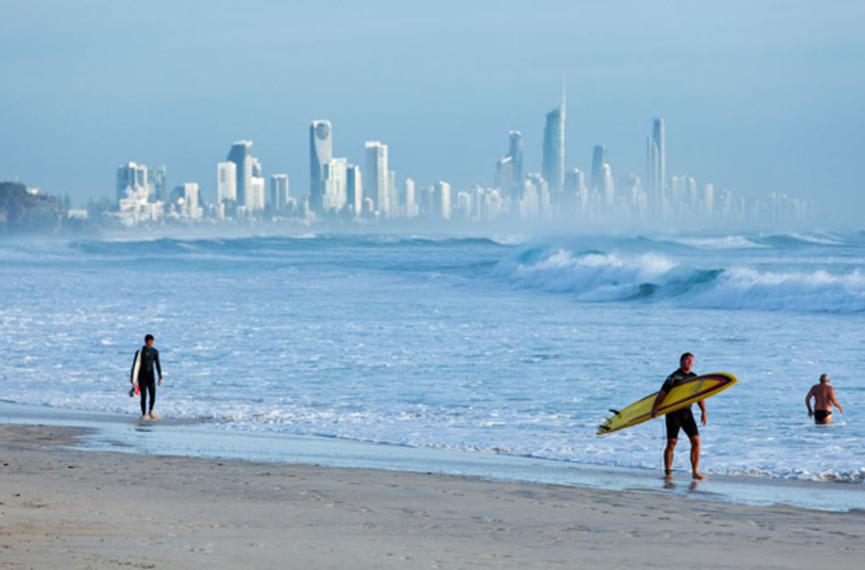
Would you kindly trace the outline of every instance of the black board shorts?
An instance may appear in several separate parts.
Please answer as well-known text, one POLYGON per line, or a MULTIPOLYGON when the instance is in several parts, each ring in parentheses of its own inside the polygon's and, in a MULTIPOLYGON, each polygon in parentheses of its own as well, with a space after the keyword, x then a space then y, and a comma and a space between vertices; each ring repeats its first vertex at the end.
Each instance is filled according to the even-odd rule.
POLYGON ((693 437, 699 435, 697 424, 693 414, 691 408, 685 408, 665 415, 666 423, 667 439, 677 439, 680 429, 683 430, 688 437, 693 437))
POLYGON ((814 413, 815 424, 822 424, 826 423, 827 419, 832 415, 832 410, 815 410, 814 413))

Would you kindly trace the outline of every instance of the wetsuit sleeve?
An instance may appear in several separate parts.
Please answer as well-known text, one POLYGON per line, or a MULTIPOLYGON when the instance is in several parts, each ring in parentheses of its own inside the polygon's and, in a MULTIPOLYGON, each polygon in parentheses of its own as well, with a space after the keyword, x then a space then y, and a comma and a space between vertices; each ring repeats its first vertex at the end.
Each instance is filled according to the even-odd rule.
POLYGON ((673 386, 673 375, 669 375, 666 379, 662 385, 660 392, 661 391, 667 393, 669 393, 671 390, 673 386))
POLYGON ((162 378, 161 364, 160 363, 159 354, 158 350, 156 351, 155 352, 155 364, 158 374, 158 378, 162 378))
POLYGON ((135 353, 130 371, 130 382, 134 381, 133 377, 135 368, 135 363, 138 357, 139 351, 136 351, 135 353))

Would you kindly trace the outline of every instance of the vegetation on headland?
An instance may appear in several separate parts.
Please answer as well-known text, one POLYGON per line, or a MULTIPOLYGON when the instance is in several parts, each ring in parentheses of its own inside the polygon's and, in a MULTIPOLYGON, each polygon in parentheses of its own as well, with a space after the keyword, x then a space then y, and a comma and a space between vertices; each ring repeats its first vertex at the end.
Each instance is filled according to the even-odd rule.
POLYGON ((55 234, 85 231, 91 226, 85 220, 68 217, 69 198, 59 198, 29 188, 20 182, 0 181, 0 236, 25 233, 55 234))

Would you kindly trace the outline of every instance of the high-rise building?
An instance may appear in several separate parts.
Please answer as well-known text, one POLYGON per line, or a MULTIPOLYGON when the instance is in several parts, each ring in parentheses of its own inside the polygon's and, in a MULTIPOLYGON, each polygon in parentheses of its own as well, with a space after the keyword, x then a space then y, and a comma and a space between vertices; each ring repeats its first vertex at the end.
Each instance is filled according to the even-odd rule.
POLYGON ((168 196, 167 179, 167 167, 163 165, 152 168, 148 170, 148 182, 151 194, 150 197, 151 200, 155 199, 163 201, 167 201, 168 196))
POLYGON ((347 200, 346 205, 349 210, 356 218, 363 214, 363 201, 362 178, 361 170, 358 165, 348 164, 346 171, 346 196, 347 200))
POLYGON ((644 194, 641 188, 641 180, 639 176, 630 172, 622 179, 617 194, 622 197, 620 202, 629 207, 633 213, 642 218, 645 214, 644 194))
POLYGON ((250 178, 249 185, 246 195, 245 207, 247 214, 252 214, 264 210, 266 203, 266 183, 264 178, 260 176, 254 176, 250 178))
POLYGON ((593 146, 591 178, 591 189, 593 193, 601 192, 603 184, 602 169, 603 164, 608 164, 607 146, 602 144, 593 146))
POLYGON ((544 131, 542 169, 542 175, 549 185, 552 192, 560 192, 563 188, 565 161, 565 145, 566 97, 563 85, 561 104, 547 114, 544 131))
POLYGON ((226 202, 232 202, 236 203, 237 199, 237 168, 235 162, 226 161, 217 163, 217 204, 222 204, 226 202))
POLYGON ((336 213, 340 212, 345 205, 347 200, 347 176, 348 164, 346 158, 332 158, 324 165, 323 174, 324 193, 321 213, 328 212, 336 213))
POLYGON ((697 182, 694 177, 688 177, 687 182, 686 189, 687 195, 688 205, 692 212, 696 212, 699 200, 698 197, 697 182))
POLYGON ((654 118, 652 135, 647 140, 647 188, 650 207, 655 214, 665 215, 667 207, 666 167, 665 129, 663 117, 654 118))
POLYGON ((605 205, 610 208, 614 206, 615 202, 615 185, 612 170, 610 164, 604 163, 601 168, 602 184, 602 189, 605 205))
POLYGON ((436 212, 441 219, 449 220, 451 216, 451 185, 444 181, 438 181, 435 185, 435 194, 436 212))
POLYGON ((521 191, 521 197, 518 203, 518 210, 519 214, 522 219, 532 219, 538 216, 540 209, 539 191, 535 183, 543 180, 541 176, 535 177, 529 175, 523 183, 523 188, 521 191))
POLYGON ((715 189, 714 184, 710 183, 704 184, 703 193, 703 204, 704 214, 708 217, 712 217, 714 210, 714 203, 715 189))
POLYGON ((199 187, 197 183, 187 182, 175 188, 172 194, 172 199, 177 215, 181 218, 198 220, 202 218, 203 212, 199 200, 199 187))
POLYGON ((438 210, 436 202, 436 189, 435 185, 427 185, 420 191, 420 210, 423 215, 427 217, 434 217, 438 214, 437 210, 438 210))
POLYGON ((252 155, 249 162, 251 170, 251 176, 249 180, 249 188, 251 189, 247 191, 243 205, 245 206, 247 213, 251 213, 264 210, 266 203, 266 182, 263 175, 263 169, 259 160, 252 155))
POLYGON ((498 188, 504 193, 517 195, 514 191, 515 183, 515 170, 512 156, 506 156, 498 160, 496 167, 496 172, 494 186, 498 188))
POLYGON ((275 174, 270 177, 271 185, 271 199, 270 204, 273 211, 277 213, 281 213, 286 212, 290 196, 289 189, 289 178, 287 174, 275 174))
POLYGON ((508 157, 511 157, 513 178, 512 181, 512 187, 508 188, 502 188, 502 191, 511 194, 516 194, 520 188, 524 177, 523 162, 523 134, 517 130, 512 130, 508 132, 509 140, 509 148, 508 157))
POLYGON ((583 172, 579 169, 574 169, 567 172, 565 180, 565 192, 568 198, 566 202, 574 204, 580 213, 584 213, 588 205, 588 191, 585 184, 585 177, 583 172))
POLYGON ((455 213, 456 217, 464 221, 470 221, 472 218, 472 196, 471 192, 461 191, 457 193, 455 213))
MULTIPOLYGON (((529 218, 536 217, 540 215, 547 216, 550 214, 551 197, 551 192, 549 184, 540 173, 529 173, 525 179, 531 183, 531 188, 534 194, 526 201, 527 207, 525 217, 529 218)), ((530 187, 524 185, 524 191, 530 187)))
POLYGON ((324 180, 323 175, 324 167, 332 158, 332 128, 329 120, 314 120, 310 125, 309 135, 310 155, 310 209, 317 214, 322 212, 324 195, 324 180))
POLYGON ((401 206, 399 198, 399 189, 396 180, 396 173, 393 169, 388 172, 388 193, 389 215, 392 216, 398 216, 400 211, 401 206))
POLYGON ((233 143, 229 152, 226 160, 234 163, 236 167, 236 188, 235 197, 237 204, 241 206, 245 205, 247 201, 246 194, 249 187, 252 176, 252 141, 246 140, 240 140, 233 143))
POLYGON ((415 193, 416 188, 415 185, 415 181, 410 177, 405 179, 404 186, 404 197, 406 217, 413 218, 418 215, 418 206, 415 193))
POLYGON ((116 184, 116 198, 118 202, 123 199, 133 195, 140 199, 149 199, 151 192, 148 180, 148 170, 145 165, 134 162, 129 162, 126 164, 122 165, 117 168, 116 184))
POLYGON ((388 159, 388 146, 378 141, 365 141, 366 165, 366 174, 365 178, 366 186, 364 193, 375 200, 377 210, 382 217, 390 216, 389 193, 388 184, 389 180, 388 159))

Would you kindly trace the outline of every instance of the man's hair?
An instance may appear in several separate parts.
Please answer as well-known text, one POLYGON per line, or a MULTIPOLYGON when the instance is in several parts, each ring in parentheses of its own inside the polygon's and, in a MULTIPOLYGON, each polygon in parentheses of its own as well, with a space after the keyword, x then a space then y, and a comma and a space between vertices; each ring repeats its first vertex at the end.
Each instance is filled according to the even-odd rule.
POLYGON ((830 379, 828 374, 824 373, 820 375, 819 381, 822 383, 827 383, 829 380, 830 379))
POLYGON ((151 334, 147 334, 144 338, 145 342, 146 344, 146 342, 154 340, 154 336, 151 334))
POLYGON ((680 365, 686 358, 690 357, 693 358, 694 356, 693 354, 689 352, 684 352, 680 357, 680 365))

